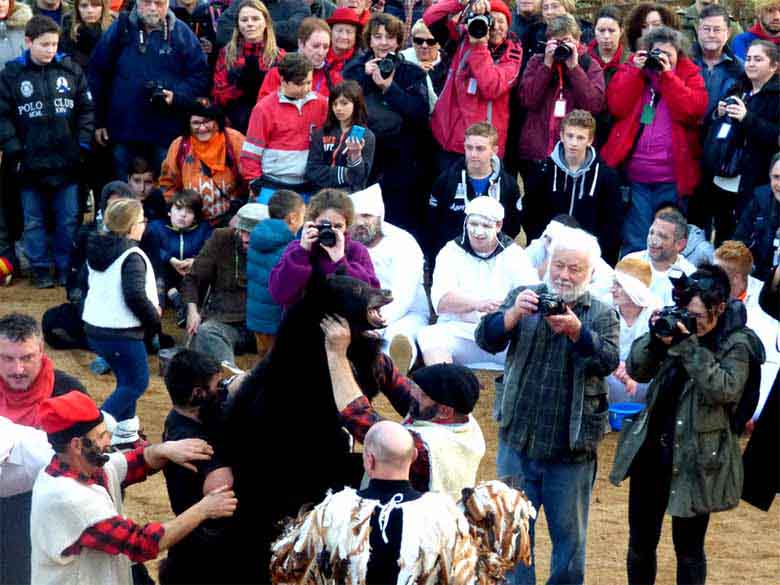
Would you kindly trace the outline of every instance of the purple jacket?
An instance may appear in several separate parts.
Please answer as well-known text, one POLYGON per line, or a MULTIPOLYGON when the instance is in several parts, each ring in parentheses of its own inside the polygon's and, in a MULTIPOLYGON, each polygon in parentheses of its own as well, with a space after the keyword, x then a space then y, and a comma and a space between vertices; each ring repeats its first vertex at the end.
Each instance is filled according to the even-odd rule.
MULTIPOLYGON (((269 290, 274 301, 284 308, 291 305, 301 298, 313 271, 312 258, 318 248, 314 245, 311 252, 302 248, 299 240, 293 240, 286 248, 281 259, 271 271, 269 282, 269 290)), ((320 249, 315 255, 323 274, 327 275, 335 272, 340 267, 344 266, 347 275, 365 282, 376 288, 380 287, 368 250, 363 244, 352 240, 345 234, 345 256, 338 262, 332 262, 325 252, 320 249)))

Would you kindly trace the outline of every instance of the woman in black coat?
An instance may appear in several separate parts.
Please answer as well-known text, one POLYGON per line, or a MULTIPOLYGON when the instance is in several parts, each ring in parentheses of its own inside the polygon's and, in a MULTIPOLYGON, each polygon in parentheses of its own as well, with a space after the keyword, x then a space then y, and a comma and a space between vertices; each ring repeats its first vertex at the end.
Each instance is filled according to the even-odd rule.
POLYGON ((403 22, 392 16, 381 13, 372 16, 364 32, 365 43, 370 49, 352 59, 344 68, 343 78, 356 80, 363 88, 368 114, 368 127, 376 137, 376 149, 370 183, 379 181, 384 194, 387 220, 419 236, 428 200, 415 189, 426 170, 421 162, 422 144, 429 121, 429 110, 426 75, 421 68, 402 59, 397 52, 403 44, 403 22))

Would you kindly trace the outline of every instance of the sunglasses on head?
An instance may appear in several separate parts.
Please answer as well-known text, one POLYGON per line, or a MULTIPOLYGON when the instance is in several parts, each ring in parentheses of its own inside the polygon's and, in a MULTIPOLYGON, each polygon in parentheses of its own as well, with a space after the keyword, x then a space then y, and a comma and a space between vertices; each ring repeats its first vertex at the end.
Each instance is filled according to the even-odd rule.
POLYGON ((437 42, 435 38, 431 38, 413 37, 413 41, 415 45, 420 45, 420 46, 424 44, 430 47, 436 46, 437 42))

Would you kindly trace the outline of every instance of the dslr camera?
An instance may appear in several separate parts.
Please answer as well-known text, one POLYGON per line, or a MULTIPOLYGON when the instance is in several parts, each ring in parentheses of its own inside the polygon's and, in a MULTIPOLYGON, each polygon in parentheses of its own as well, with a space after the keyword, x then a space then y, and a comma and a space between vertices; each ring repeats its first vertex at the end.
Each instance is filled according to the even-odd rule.
POLYGON ((146 98, 151 105, 157 107, 162 107, 167 106, 164 90, 167 88, 158 81, 147 81, 144 86, 146 98))
POLYGON ((722 101, 724 102, 726 106, 733 105, 737 105, 738 103, 738 99, 734 96, 728 96, 722 101))
POLYGON ((560 297, 552 293, 545 292, 538 295, 538 312, 541 316, 545 316, 565 314, 567 311, 566 305, 560 297))
POLYGON ((559 40, 557 42, 557 46, 553 54, 553 61, 556 63, 563 63, 569 59, 572 56, 573 52, 570 46, 559 40))
POLYGON ((691 334, 696 334, 696 319, 686 308, 682 308, 675 305, 671 305, 661 309, 655 322, 651 322, 649 327, 650 332, 660 337, 672 337, 675 343, 686 337, 680 330, 677 324, 681 322, 691 334))
POLYGON ((469 9, 465 17, 466 27, 469 35, 476 39, 481 39, 487 36, 490 30, 493 26, 493 18, 490 13, 478 14, 469 9))
POLYGON ((389 53, 377 62, 377 66, 383 79, 388 79, 394 72, 400 60, 399 56, 394 53, 389 53))
POLYGON ((336 245, 337 237, 330 221, 324 220, 314 225, 314 227, 318 230, 318 242, 326 247, 332 247, 336 245))
POLYGON ((662 53, 661 49, 655 48, 648 52, 644 67, 652 71, 659 72, 663 70, 663 64, 659 57, 662 53))

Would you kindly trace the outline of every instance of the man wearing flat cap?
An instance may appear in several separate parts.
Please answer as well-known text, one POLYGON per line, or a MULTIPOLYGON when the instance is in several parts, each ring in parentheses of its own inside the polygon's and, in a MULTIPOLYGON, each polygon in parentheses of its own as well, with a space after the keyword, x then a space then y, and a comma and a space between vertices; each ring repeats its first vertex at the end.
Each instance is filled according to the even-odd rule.
POLYGON ((39 410, 41 424, 55 453, 47 467, 39 472, 33 488, 31 521, 32 565, 32 583, 46 585, 128 585, 132 582, 130 563, 150 560, 180 540, 207 519, 232 516, 237 504, 233 492, 224 487, 217 488, 173 520, 163 523, 151 522, 141 526, 122 515, 122 488, 141 481, 170 462, 195 470, 191 461, 208 460, 213 450, 204 440, 192 439, 139 447, 131 451, 109 453, 111 438, 101 412, 86 394, 72 392, 65 395, 44 400, 39 410))
POLYGON ((504 209, 500 202, 490 196, 480 196, 469 201, 466 206, 462 234, 447 243, 437 256, 431 288, 431 303, 438 316, 436 324, 425 327, 418 332, 418 343, 426 365, 441 363, 457 363, 474 368, 503 369, 505 353, 494 355, 478 347, 474 340, 474 332, 481 317, 497 309, 506 295, 515 287, 536 284, 539 279, 524 250, 501 231, 504 218, 504 209))
POLYGON ((240 208, 235 219, 235 227, 216 228, 194 260, 190 273, 185 276, 181 290, 183 300, 187 305, 187 332, 191 339, 191 348, 211 356, 221 362, 235 363, 235 355, 255 351, 255 335, 246 328, 247 254, 251 232, 260 221, 269 217, 267 205, 249 202, 240 208))
MULTIPOLYGON (((403 424, 411 433, 418 454, 411 467, 410 478, 414 489, 423 492, 430 491, 447 492, 457 501, 463 488, 475 486, 477 470, 485 450, 484 438, 479 424, 471 414, 479 397, 479 381, 468 368, 452 364, 440 364, 415 370, 408 378, 400 374, 389 357, 383 354, 377 371, 380 390, 388 399, 398 414, 405 417, 403 424)), ((321 326, 325 335, 326 352, 336 406, 340 413, 343 424, 355 439, 363 443, 370 428, 383 419, 374 409, 358 385, 347 356, 350 339, 349 326, 343 318, 336 316, 323 319, 321 326)))

